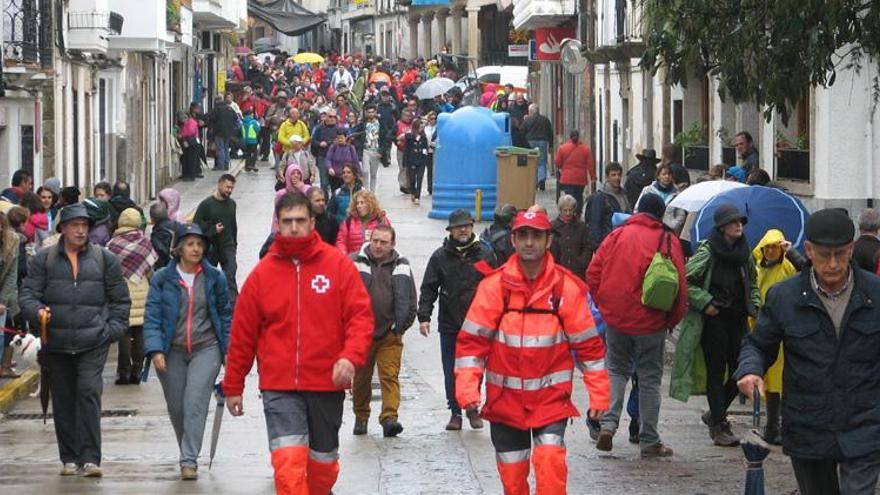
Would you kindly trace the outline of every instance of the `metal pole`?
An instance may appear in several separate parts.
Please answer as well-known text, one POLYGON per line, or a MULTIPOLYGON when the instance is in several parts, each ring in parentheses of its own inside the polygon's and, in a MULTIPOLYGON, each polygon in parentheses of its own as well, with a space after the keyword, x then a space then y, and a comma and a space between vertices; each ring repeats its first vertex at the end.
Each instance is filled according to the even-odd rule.
POLYGON ((482 200, 483 194, 481 189, 475 189, 475 214, 476 222, 481 222, 482 200))

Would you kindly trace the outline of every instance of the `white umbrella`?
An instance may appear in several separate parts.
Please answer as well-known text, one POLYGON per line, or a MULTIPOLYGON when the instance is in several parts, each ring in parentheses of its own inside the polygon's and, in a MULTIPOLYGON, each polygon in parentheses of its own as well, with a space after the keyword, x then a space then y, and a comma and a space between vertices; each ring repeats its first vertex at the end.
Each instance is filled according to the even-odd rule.
POLYGON ((678 195, 669 203, 668 207, 673 207, 693 212, 698 211, 711 199, 719 194, 728 190, 737 188, 748 187, 744 184, 734 181, 714 180, 699 183, 691 186, 678 195))
POLYGON ((451 79, 439 77, 424 81, 417 89, 414 95, 421 100, 432 99, 437 96, 442 95, 449 91, 455 84, 451 79))

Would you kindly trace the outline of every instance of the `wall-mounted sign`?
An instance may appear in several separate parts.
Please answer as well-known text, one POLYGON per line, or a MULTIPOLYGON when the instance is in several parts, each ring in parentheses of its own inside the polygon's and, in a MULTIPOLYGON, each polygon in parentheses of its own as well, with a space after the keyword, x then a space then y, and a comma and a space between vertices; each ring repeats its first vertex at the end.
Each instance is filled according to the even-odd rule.
POLYGON ((537 46, 536 57, 537 61, 559 61, 561 57, 561 45, 564 38, 575 38, 575 28, 569 28, 551 27, 553 28, 537 28, 535 31, 535 41, 537 46))

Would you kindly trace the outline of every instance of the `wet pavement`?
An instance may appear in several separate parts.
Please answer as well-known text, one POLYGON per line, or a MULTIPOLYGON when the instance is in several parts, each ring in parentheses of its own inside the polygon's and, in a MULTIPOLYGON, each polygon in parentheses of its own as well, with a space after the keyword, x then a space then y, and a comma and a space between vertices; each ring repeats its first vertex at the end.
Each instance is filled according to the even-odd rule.
MULTIPOLYGON (((215 407, 211 404, 197 483, 178 480, 177 449, 158 381, 153 373, 148 383, 137 386, 115 386, 115 348, 104 372, 104 409, 132 415, 103 418, 103 479, 60 478, 53 426, 36 419, 0 419, 0 483, 4 493, 77 494, 273 493, 272 473, 261 403, 258 396, 256 370, 248 377, 243 416, 235 419, 225 413, 217 455, 212 470, 207 465, 211 424, 215 407)), ((348 400, 340 437, 341 473, 334 494, 501 494, 488 428, 478 431, 445 432, 447 416, 437 333, 423 339, 414 326, 405 336, 400 420, 406 429, 399 438, 384 439, 378 421, 378 390, 373 403, 374 413, 366 436, 352 437, 353 415, 348 400)), ((570 494, 742 494, 745 474, 741 449, 713 447, 699 416, 706 405, 703 397, 693 397, 687 405, 664 397, 660 427, 662 438, 676 453, 671 459, 642 461, 637 446, 626 443, 628 420, 625 415, 611 455, 597 451, 581 418, 575 418, 567 433, 570 494)), ((425 195, 419 208, 397 191, 396 166, 380 170, 378 196, 398 234, 398 250, 411 261, 418 284, 429 257, 445 235, 445 222, 427 219, 431 198, 425 195)), ((239 284, 244 281, 270 228, 274 175, 261 163, 260 173, 241 173, 234 195, 239 209, 239 284)), ((775 447, 766 465, 767 494, 794 494, 796 486, 788 459, 775 447)), ((209 172, 203 181, 181 185, 183 211, 193 208, 213 188, 217 173, 209 172)), ((39 400, 32 398, 20 402, 9 412, 13 414, 39 413, 39 400)), ((744 413, 733 415, 735 432, 744 433, 751 419, 744 414, 748 406, 735 406, 744 413)), ((584 412, 588 407, 582 383, 575 383, 574 403, 584 412)), ((548 206, 554 201, 554 193, 549 189, 538 198, 548 206)))

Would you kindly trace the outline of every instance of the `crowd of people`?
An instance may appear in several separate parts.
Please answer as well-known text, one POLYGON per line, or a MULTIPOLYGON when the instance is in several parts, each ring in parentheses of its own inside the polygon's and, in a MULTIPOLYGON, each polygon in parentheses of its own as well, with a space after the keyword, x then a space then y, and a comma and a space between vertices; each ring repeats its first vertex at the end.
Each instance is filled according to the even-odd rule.
MULTIPOLYGON (((877 297, 880 213, 868 208, 858 217, 859 238, 846 212, 832 208, 811 214, 804 228, 806 258, 780 230, 770 228, 755 247, 743 235, 750 214, 726 203, 715 209, 711 234, 697 243, 688 237, 695 216, 670 204, 692 183, 675 146, 642 150, 626 174, 620 163, 606 163, 600 188, 592 152, 575 130, 554 153, 551 122, 515 88, 485 87, 479 103, 511 115, 515 138, 540 151, 537 188, 545 189, 551 159, 558 172, 558 215, 551 220, 543 204, 520 211, 508 204, 498 205, 491 225, 478 235, 469 210, 450 213, 445 236, 419 278, 397 246, 397 233, 376 195, 378 168, 390 165, 391 147, 396 146, 399 190, 418 206, 426 172, 429 195, 438 116, 462 105, 457 90, 426 101, 412 95, 425 79, 458 76, 434 60, 403 62, 330 55, 326 63, 299 64, 289 57, 248 58, 231 62, 228 91, 207 115, 195 104, 178 119, 183 179, 197 178, 208 151, 221 174, 213 192, 198 205, 190 222, 182 215, 178 190, 165 188, 146 212, 132 200, 126 182, 96 184, 89 196, 50 177, 35 191, 31 174, 18 170, 0 199, 0 318, 8 328, 46 330, 40 362, 48 372, 62 475, 101 476, 101 375, 112 343, 118 343, 117 386, 141 384, 155 368, 178 444, 181 479, 196 480, 208 408, 222 366, 226 368, 221 388, 231 415, 242 416, 245 379, 256 359, 278 493, 330 493, 339 472, 338 449, 346 389, 352 389, 355 436, 368 433, 373 367, 378 368, 382 402, 378 419, 385 437, 401 435, 399 378, 405 332, 417 321, 422 337, 438 332, 450 431, 488 426, 505 494, 528 494, 530 462, 539 493, 566 493, 567 464, 564 437, 568 419, 579 414, 570 397, 577 367, 589 396, 587 423, 598 451, 612 451, 625 403, 630 420, 628 438, 646 459, 674 455, 659 431, 666 335, 679 332, 669 394, 684 401, 693 393, 706 394, 707 409, 701 418, 715 446, 738 445, 727 411, 739 393, 759 391, 768 406, 764 439, 788 452, 802 493, 872 493, 880 472, 876 391, 880 385, 877 297), (265 160, 276 175, 271 226, 257 265, 238 289, 238 213, 234 195, 237 178, 226 172, 237 155, 251 173, 265 160)), ((742 166, 715 168, 695 181, 736 180, 753 185, 768 185, 749 134, 736 135, 742 166)), ((1 376, 16 376, 7 348, 0 369, 1 376)))

